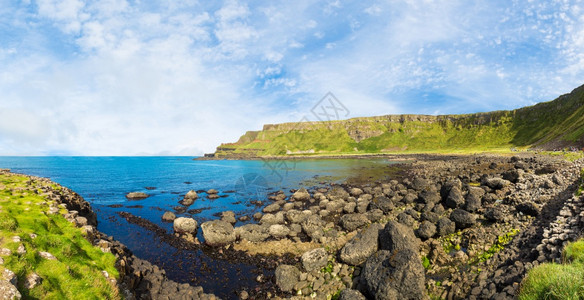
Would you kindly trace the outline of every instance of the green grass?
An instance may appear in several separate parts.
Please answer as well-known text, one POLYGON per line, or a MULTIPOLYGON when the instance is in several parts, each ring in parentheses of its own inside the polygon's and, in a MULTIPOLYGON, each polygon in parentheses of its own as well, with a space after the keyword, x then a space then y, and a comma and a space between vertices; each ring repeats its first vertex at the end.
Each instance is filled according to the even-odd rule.
POLYGON ((584 85, 553 101, 543 103, 510 111, 499 111, 462 115, 424 116, 389 116, 351 119, 342 121, 291 123, 272 125, 266 125, 262 131, 249 131, 240 138, 238 142, 221 145, 216 152, 217 157, 228 157, 234 154, 242 156, 267 156, 308 155, 302 151, 315 151, 309 155, 336 155, 382 153, 460 153, 483 152, 511 152, 511 148, 524 149, 534 146, 550 145, 552 141, 565 146, 581 144, 584 139, 584 85), (357 132, 361 134, 370 133, 371 137, 357 141, 350 136, 357 132))
POLYGON ((519 297, 520 300, 543 299, 584 299, 584 238, 575 242, 570 243, 563 249, 563 264, 547 263, 542 264, 530 270, 522 282, 519 297))
POLYGON ((99 249, 91 245, 84 237, 80 230, 60 215, 47 215, 42 212, 48 210, 49 201, 29 190, 13 191, 19 188, 26 188, 28 179, 24 176, 0 174, 0 185, 4 185, 5 189, 0 189, 0 248, 9 248, 13 253, 5 258, 4 266, 14 272, 18 277, 20 291, 24 298, 61 299, 117 299, 121 298, 116 288, 112 286, 101 272, 106 271, 112 276, 119 278, 118 273, 114 266, 116 258, 110 253, 104 253, 99 249), (43 280, 41 284, 27 291, 22 285, 28 275, 35 271, 43 280), (58 260, 45 260, 38 255, 39 251, 45 251, 54 255, 58 260), (24 245, 27 251, 24 255, 18 255, 16 251, 20 244, 24 245), (15 236, 19 236, 22 242, 15 242, 11 239, 15 236), (30 238, 32 233, 37 234, 36 238, 30 238))
POLYGON ((521 300, 550 299, 551 300, 556 299, 560 300, 571 299, 584 299, 584 270, 580 265, 545 263, 530 270, 526 278, 522 281, 519 297, 517 297, 521 300))

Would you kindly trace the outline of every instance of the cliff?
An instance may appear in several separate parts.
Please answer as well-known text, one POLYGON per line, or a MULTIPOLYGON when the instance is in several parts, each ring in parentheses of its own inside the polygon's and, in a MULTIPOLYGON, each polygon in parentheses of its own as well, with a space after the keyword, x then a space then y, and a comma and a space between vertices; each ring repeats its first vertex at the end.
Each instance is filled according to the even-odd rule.
POLYGON ((308 122, 273 124, 266 124, 261 131, 247 131, 236 143, 225 143, 216 148, 215 156, 219 158, 242 158, 283 155, 330 154, 356 154, 398 152, 418 152, 437 151, 482 150, 521 147, 534 147, 540 149, 552 149, 570 147, 582 148, 584 144, 584 86, 580 86, 570 93, 559 97, 555 100, 513 110, 457 115, 390 115, 323 122, 308 122))

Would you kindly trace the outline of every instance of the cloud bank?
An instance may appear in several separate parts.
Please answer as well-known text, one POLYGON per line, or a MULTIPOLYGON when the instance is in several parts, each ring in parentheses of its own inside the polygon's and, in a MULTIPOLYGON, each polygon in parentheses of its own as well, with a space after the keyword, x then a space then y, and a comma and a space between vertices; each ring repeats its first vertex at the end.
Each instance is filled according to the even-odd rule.
POLYGON ((579 1, 494 1, 486 2, 413 0, 352 2, 336 1, 273 1, 262 3, 230 0, 221 2, 177 1, 124 1, 39 0, 35 1, 1 1, 0 10, 0 155, 197 155, 212 151, 220 142, 235 141, 244 131, 262 128, 261 124, 300 120, 329 90, 350 110, 350 117, 406 113, 437 114, 464 113, 515 108, 553 99, 582 84, 584 72, 584 10, 579 1))

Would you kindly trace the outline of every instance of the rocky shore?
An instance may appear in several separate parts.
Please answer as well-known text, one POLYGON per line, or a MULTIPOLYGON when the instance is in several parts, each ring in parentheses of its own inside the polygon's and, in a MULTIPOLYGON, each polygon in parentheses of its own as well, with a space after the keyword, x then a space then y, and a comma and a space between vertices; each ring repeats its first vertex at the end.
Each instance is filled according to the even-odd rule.
MULTIPOLYGON (((48 179, 25 175, 29 179, 26 184, 26 188, 17 192, 28 192, 37 194, 47 199, 50 204, 46 214, 60 214, 83 232, 87 240, 104 252, 108 252, 114 254, 116 258, 116 268, 119 272, 120 276, 119 280, 109 277, 110 281, 118 287, 120 293, 126 299, 219 299, 211 294, 205 294, 202 288, 174 282, 166 277, 165 271, 150 263, 135 256, 126 246, 97 230, 97 218, 89 203, 76 193, 67 188, 59 186, 48 179)), ((13 286, 14 296, 20 295, 14 286, 14 283, 9 280, 3 284, 0 284, 0 290, 9 284, 13 286)), ((2 169, 1 174, 10 174, 10 170, 2 169)))
POLYGON ((208 221, 187 230, 180 228, 185 219, 175 220, 175 235, 199 244, 194 235, 201 229, 205 245, 219 251, 237 251, 266 256, 275 262, 274 277, 267 280, 275 285, 275 293, 241 291, 240 298, 253 298, 329 299, 334 296, 343 299, 510 299, 517 296, 521 282, 527 271, 541 263, 560 260, 563 245, 580 237, 584 219, 579 197, 573 196, 580 182, 580 171, 584 165, 582 160, 569 162, 556 157, 524 154, 512 157, 489 155, 457 156, 411 156, 416 161, 402 166, 402 176, 382 181, 348 185, 332 185, 328 188, 299 189, 288 195, 283 191, 272 194, 261 212, 250 216, 258 222, 238 226, 232 212, 224 212, 219 220, 208 221), (288 261, 278 263, 277 256, 285 253, 288 261))
MULTIPOLYGON (((524 153, 516 156, 479 155, 459 156, 401 156, 412 162, 399 165, 401 171, 391 178, 370 182, 355 182, 288 191, 277 191, 262 200, 261 212, 245 216, 226 210, 214 220, 198 220, 170 212, 164 214, 163 221, 174 223, 171 232, 149 221, 125 212, 118 213, 126 220, 156 234, 164 242, 177 249, 200 250, 211 259, 255 265, 259 272, 241 276, 254 276, 258 286, 236 288, 230 299, 510 299, 517 297, 523 279, 529 270, 544 262, 561 261, 563 245, 579 238, 584 227, 584 207, 581 196, 574 196, 582 182, 581 173, 584 160, 570 162, 557 157, 524 153)), ((80 196, 65 188, 53 189, 42 183, 47 179, 30 177, 30 187, 68 210, 64 216, 87 233, 88 239, 103 250, 115 254, 121 276, 117 284, 126 297, 132 299, 213 299, 217 297, 203 293, 202 288, 174 282, 166 278, 164 270, 134 256, 125 246, 96 230, 96 217, 90 206, 80 196)), ((188 191, 179 204, 186 209, 201 197, 218 197, 218 190, 188 191)), ((216 280, 209 269, 210 276, 201 280, 216 280)))

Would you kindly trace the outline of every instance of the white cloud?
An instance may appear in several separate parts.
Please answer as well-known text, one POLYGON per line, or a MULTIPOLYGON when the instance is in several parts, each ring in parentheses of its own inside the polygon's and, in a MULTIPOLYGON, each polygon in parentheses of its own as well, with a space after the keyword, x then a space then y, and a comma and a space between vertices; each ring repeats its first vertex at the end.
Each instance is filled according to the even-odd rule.
POLYGON ((260 129, 262 124, 298 120, 329 90, 351 111, 350 117, 402 113, 454 113, 513 108, 539 101, 548 100, 581 84, 584 73, 584 13, 577 1, 480 3, 413 0, 404 2, 352 3, 337 1, 320 2, 312 0, 260 3, 230 0, 217 4, 194 1, 135 2, 122 0, 90 1, 67 0, 63 1, 39 0, 33 5, 9 3, 0 9, 0 28, 10 28, 0 33, 0 82, 2 115, 11 114, 0 122, 0 154, 33 154, 56 153, 91 154, 199 154, 211 151, 222 142, 234 141, 247 130, 260 129), (23 129, 8 119, 14 115, 33 124, 23 129))

